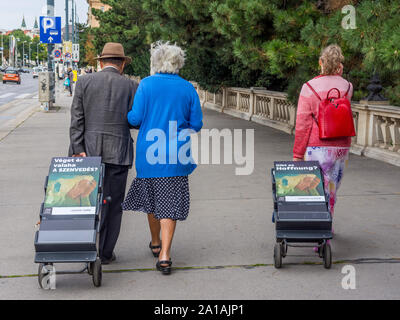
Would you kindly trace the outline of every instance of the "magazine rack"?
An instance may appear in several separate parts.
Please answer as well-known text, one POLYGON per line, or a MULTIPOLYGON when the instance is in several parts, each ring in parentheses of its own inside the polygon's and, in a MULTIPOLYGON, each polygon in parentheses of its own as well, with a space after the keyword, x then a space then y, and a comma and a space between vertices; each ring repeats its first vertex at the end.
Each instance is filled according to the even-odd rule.
POLYGON ((97 248, 99 230, 102 207, 108 204, 111 199, 103 199, 102 186, 103 186, 104 168, 100 157, 72 158, 59 157, 52 159, 50 170, 45 182, 45 199, 41 206, 39 230, 35 233, 35 263, 39 263, 38 277, 40 287, 43 288, 43 278, 50 273, 47 266, 51 266, 55 263, 85 263, 85 268, 75 272, 57 272, 57 274, 88 272, 93 278, 93 282, 96 287, 101 286, 102 276, 102 270, 97 248))
POLYGON ((316 243, 319 256, 323 259, 325 268, 331 268, 331 250, 330 245, 327 240, 332 239, 332 219, 328 208, 328 204, 324 189, 323 176, 318 162, 310 161, 279 161, 274 163, 274 167, 271 171, 272 183, 272 193, 274 205, 273 216, 276 232, 276 243, 274 249, 274 266, 279 269, 282 265, 282 260, 286 255, 289 246, 294 247, 299 247, 310 246, 310 243, 316 243), (308 245, 301 244, 303 243, 309 243, 308 245))

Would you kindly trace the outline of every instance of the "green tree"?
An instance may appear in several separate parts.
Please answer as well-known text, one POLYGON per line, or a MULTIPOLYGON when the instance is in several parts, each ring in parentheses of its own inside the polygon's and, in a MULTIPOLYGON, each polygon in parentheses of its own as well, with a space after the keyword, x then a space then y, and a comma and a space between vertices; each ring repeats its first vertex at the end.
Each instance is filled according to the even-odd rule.
POLYGON ((383 0, 328 0, 322 1, 306 0, 161 0, 103 0, 112 6, 112 10, 105 12, 94 10, 93 12, 100 22, 100 27, 91 30, 95 50, 98 54, 106 41, 115 41, 123 43, 127 52, 134 60, 128 70, 132 74, 146 76, 149 72, 149 49, 152 42, 159 40, 175 42, 186 50, 187 58, 182 74, 186 79, 198 81, 203 88, 216 91, 220 86, 263 86, 269 89, 288 92, 291 100, 295 103, 302 84, 319 73, 318 59, 321 49, 332 43, 341 45, 345 57, 344 76, 353 82, 355 88, 354 99, 359 99, 367 95, 366 88, 372 75, 378 71, 382 79, 385 90, 384 94, 390 98, 392 103, 400 104, 400 5, 399 1, 383 0), (341 23, 344 16, 341 12, 342 5, 352 3, 356 6, 356 29, 343 29, 341 23))
POLYGON ((111 5, 112 9, 104 12, 100 10, 92 9, 94 15, 100 20, 100 28, 93 28, 90 32, 94 36, 93 41, 94 47, 99 55, 103 47, 106 42, 119 42, 123 44, 127 55, 132 58, 132 63, 126 69, 127 74, 134 74, 143 77, 149 75, 149 54, 150 46, 146 39, 146 34, 145 25, 151 22, 151 13, 144 10, 142 6, 142 1, 138 0, 104 0, 103 3, 111 5))

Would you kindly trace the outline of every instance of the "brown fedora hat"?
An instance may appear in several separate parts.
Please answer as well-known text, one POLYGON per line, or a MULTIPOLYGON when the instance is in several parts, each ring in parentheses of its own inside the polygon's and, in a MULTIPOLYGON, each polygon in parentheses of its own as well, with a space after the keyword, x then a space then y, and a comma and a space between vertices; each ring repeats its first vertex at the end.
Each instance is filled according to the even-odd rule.
POLYGON ((125 59, 128 65, 129 64, 130 64, 132 60, 130 57, 125 56, 124 49, 122 45, 123 44, 110 42, 106 43, 100 56, 95 59, 117 58, 125 59))

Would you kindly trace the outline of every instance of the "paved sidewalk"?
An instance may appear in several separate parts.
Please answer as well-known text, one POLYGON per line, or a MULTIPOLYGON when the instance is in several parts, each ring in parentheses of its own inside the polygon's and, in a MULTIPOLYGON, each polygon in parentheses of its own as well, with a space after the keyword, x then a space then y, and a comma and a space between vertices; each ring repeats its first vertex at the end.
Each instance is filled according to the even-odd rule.
MULTIPOLYGON (((37 112, 0 141, 0 210, 1 214, 0 235, 0 299, 181 299, 317 299, 400 298, 400 168, 373 160, 352 155, 340 190, 334 223, 336 235, 332 244, 334 265, 331 270, 325 270, 311 249, 291 249, 282 269, 276 270, 273 265, 274 226, 271 222, 272 199, 269 172, 274 160, 290 160, 293 137, 273 129, 204 109, 206 128, 255 129, 255 170, 251 176, 235 176, 235 165, 201 165, 191 177, 191 210, 188 220, 178 224, 172 252, 173 266, 178 268, 171 276, 165 277, 154 270, 155 260, 148 249, 149 235, 146 217, 142 214, 128 213, 124 215, 121 235, 116 249, 117 263, 104 267, 103 284, 102 288, 94 288, 88 275, 58 275, 56 291, 39 290, 36 276, 38 266, 33 263, 34 252, 33 239, 40 206, 44 196, 43 185, 52 156, 65 156, 68 148, 69 108, 71 98, 62 93, 56 100, 61 109, 49 113, 37 112), (357 290, 342 290, 342 267, 347 264, 354 265, 356 269, 357 290)), ((135 176, 132 169, 128 184, 135 176)))

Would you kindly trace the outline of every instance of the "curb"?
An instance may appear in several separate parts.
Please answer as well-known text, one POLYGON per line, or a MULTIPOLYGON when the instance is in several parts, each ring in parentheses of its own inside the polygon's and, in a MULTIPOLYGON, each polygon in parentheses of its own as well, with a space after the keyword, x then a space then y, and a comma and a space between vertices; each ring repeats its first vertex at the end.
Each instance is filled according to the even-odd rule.
MULTIPOLYGON (((11 133, 28 119, 35 113, 40 110, 40 103, 38 102, 36 103, 35 103, 30 107, 25 110, 19 114, 16 118, 6 122, 2 127, 5 127, 4 131, 3 131, 0 126, 0 142, 4 139, 11 133)), ((13 101, 6 105, 7 107, 4 109, 8 109, 9 105, 16 104, 14 103, 20 101, 20 100, 13 101)))

